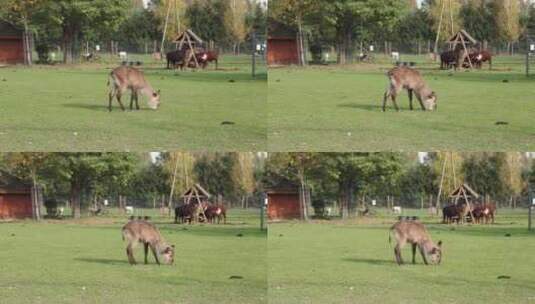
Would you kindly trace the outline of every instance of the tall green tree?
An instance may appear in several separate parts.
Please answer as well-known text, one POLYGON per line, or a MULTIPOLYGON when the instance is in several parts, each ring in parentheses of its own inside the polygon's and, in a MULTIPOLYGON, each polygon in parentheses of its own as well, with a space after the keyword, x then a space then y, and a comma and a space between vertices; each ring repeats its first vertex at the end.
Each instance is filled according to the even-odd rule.
POLYGON ((495 9, 494 14, 495 18, 495 22, 498 32, 503 39, 508 42, 508 49, 512 54, 513 50, 513 43, 517 41, 521 35, 520 18, 520 7, 519 0, 494 0, 494 7, 495 9))
POLYGON ((197 180, 206 190, 216 197, 219 204, 223 198, 230 199, 236 197, 237 189, 237 185, 233 182, 232 173, 233 169, 236 164, 236 156, 232 153, 203 153, 198 157, 194 167, 194 172, 197 180))
POLYGON ((44 13, 48 18, 46 26, 51 27, 57 27, 61 29, 62 35, 61 41, 62 45, 64 59, 64 63, 72 63, 76 61, 79 51, 80 43, 84 38, 84 36, 98 36, 104 39, 111 39, 113 34, 116 33, 120 25, 126 16, 130 2, 129 0, 58 0, 56 1, 48 1, 42 9, 44 13))
POLYGON ((126 153, 53 153, 47 162, 48 172, 49 176, 55 179, 59 182, 66 182, 69 186, 69 195, 74 218, 80 218, 83 201, 83 197, 87 199, 92 191, 96 189, 100 186, 115 193, 121 194, 126 191, 128 182, 133 175, 132 173, 136 159, 134 155, 126 153))

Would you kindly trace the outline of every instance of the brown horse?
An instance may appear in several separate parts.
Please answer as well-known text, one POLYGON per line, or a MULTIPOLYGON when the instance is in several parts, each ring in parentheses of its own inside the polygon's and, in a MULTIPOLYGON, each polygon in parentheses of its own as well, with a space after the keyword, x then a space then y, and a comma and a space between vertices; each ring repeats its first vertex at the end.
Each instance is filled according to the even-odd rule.
MULTIPOLYGON (((479 51, 473 52, 469 54, 470 61, 476 68, 481 69, 484 62, 489 62, 489 70, 492 69, 492 54, 489 52, 485 50, 481 51, 479 51)), ((468 57, 463 64, 463 68, 464 67, 468 68, 469 66, 468 57)))

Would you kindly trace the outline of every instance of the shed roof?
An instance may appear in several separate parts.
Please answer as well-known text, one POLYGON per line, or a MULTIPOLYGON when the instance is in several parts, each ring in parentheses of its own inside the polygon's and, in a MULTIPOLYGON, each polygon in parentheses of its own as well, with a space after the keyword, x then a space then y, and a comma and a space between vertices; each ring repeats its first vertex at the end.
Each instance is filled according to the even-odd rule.
POLYGON ((265 192, 268 194, 290 194, 299 193, 299 185, 294 182, 294 181, 286 179, 281 179, 283 180, 278 180, 277 182, 270 185, 266 185, 265 188, 265 192))
POLYGON ((268 195, 271 194, 299 194, 299 192, 297 188, 269 188, 265 190, 268 195))
POLYGON ((200 44, 204 43, 204 41, 190 29, 187 29, 177 36, 173 41, 178 43, 182 41, 185 37, 187 34, 192 42, 192 43, 196 43, 200 44))
POLYGON ((462 184, 462 185, 453 191, 450 195, 450 197, 455 197, 461 194, 462 194, 463 190, 465 192, 467 196, 472 196, 477 199, 479 196, 479 194, 469 186, 465 183, 462 184))
POLYGON ((183 193, 183 197, 189 196, 191 194, 197 192, 201 197, 210 198, 211 196, 209 192, 203 188, 200 184, 196 183, 195 184, 183 193))
POLYGON ((7 22, 0 20, 0 36, 14 36, 18 37, 22 35, 22 30, 21 30, 17 28, 13 25, 7 22))
POLYGON ((269 39, 296 39, 297 37, 297 29, 289 25, 273 19, 268 20, 268 27, 269 39))
POLYGON ((0 194, 13 193, 29 193, 31 190, 31 185, 16 177, 4 171, 0 171, 0 194))
POLYGON ((468 43, 469 42, 473 44, 477 44, 477 40, 470 35, 469 33, 464 30, 461 30, 458 32, 449 39, 450 44, 451 43, 455 43, 456 41, 460 41, 460 37, 462 36, 464 41, 468 43))

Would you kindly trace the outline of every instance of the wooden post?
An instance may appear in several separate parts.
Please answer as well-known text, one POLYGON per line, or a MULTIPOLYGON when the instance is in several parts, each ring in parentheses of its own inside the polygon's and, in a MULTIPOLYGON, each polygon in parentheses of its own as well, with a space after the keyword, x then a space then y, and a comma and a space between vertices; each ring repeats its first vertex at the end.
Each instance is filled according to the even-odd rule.
POLYGON ((530 51, 530 45, 529 40, 528 38, 527 46, 527 50, 525 59, 526 69, 526 77, 529 77, 530 69, 529 63, 530 51))
POLYGON ((175 161, 175 164, 173 174, 172 183, 169 196, 169 204, 168 206, 169 210, 168 212, 170 217, 173 203, 173 198, 175 187, 177 174, 178 164, 178 157, 175 161))
POLYGON ((445 173, 447 158, 444 161, 442 171, 440 183, 439 190, 437 197, 437 204, 436 202, 437 213, 438 215, 438 211, 440 208, 440 198, 442 191, 443 184, 445 173))
POLYGON ((462 35, 460 35, 461 40, 465 53, 466 57, 462 57, 462 62, 460 62, 461 69, 464 63, 464 59, 467 58, 468 58, 469 64, 471 69, 473 69, 473 66, 470 58, 469 53, 466 47, 466 43, 462 35))
POLYGON ((451 34, 453 37, 454 33, 454 28, 453 13, 452 4, 452 0, 449 0, 450 12, 451 31, 451 34))
POLYGON ((421 210, 425 209, 424 208, 424 199, 422 194, 420 198, 421 200, 421 210))
POLYGON ((453 152, 451 152, 449 153, 450 159, 451 167, 453 175, 453 185, 455 189, 459 186, 457 186, 457 181, 456 172, 455 163, 454 159, 453 152))
POLYGON ((256 34, 254 31, 252 34, 252 45, 253 49, 252 58, 252 76, 254 80, 256 77, 256 34))
POLYGON ((529 209, 528 214, 529 214, 528 219, 528 231, 531 231, 532 229, 532 215, 534 206, 533 206, 530 201, 530 204, 528 205, 529 209))
POLYGON ((195 50, 192 45, 191 40, 188 33, 186 32, 185 31, 185 36, 187 40, 189 48, 190 48, 190 55, 187 61, 187 65, 188 65, 191 59, 191 57, 193 57, 195 64, 196 68, 199 68, 199 64, 195 54, 195 50))
POLYGON ((260 230, 262 230, 262 232, 265 228, 265 219, 264 221, 265 215, 265 208, 267 207, 268 203, 268 199, 266 194, 264 194, 264 198, 263 203, 260 209, 260 230))
POLYGON ((435 60, 437 59, 438 47, 439 38, 442 25, 443 14, 445 9, 445 0, 442 0, 442 6, 439 23, 437 32, 437 36, 435 41, 434 50, 434 56, 435 60))
MULTIPOLYGON (((464 198, 466 203, 469 208, 469 212, 472 220, 473 222, 474 217, 472 212, 472 208, 470 202, 469 202, 465 191, 463 187, 463 192, 464 198)), ((464 222, 464 219, 463 220, 464 222)))
POLYGON ((167 30, 169 16, 171 7, 171 3, 169 2, 165 21, 164 25, 164 29, 162 38, 160 51, 161 55, 162 59, 163 58, 164 52, 164 46, 167 30))

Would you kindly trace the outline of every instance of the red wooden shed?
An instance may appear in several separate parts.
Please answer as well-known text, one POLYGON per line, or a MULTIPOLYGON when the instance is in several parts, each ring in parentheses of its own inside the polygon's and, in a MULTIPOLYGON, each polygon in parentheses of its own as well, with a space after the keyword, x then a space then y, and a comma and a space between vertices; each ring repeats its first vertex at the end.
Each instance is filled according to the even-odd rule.
POLYGON ((268 210, 267 212, 269 221, 270 220, 301 219, 300 197, 298 187, 285 187, 283 188, 276 188, 267 190, 268 205, 268 210))
POLYGON ((31 218, 33 217, 32 190, 31 186, 8 174, 0 172, 0 219, 14 219, 31 218))
POLYGON ((275 65, 286 65, 299 64, 299 50, 296 30, 289 26, 276 21, 270 20, 269 25, 268 44, 267 57, 268 65, 272 66, 275 65))
POLYGON ((11 64, 24 63, 24 50, 23 35, 23 31, 16 28, 10 24, 5 22, 0 21, 0 64, 11 64))

